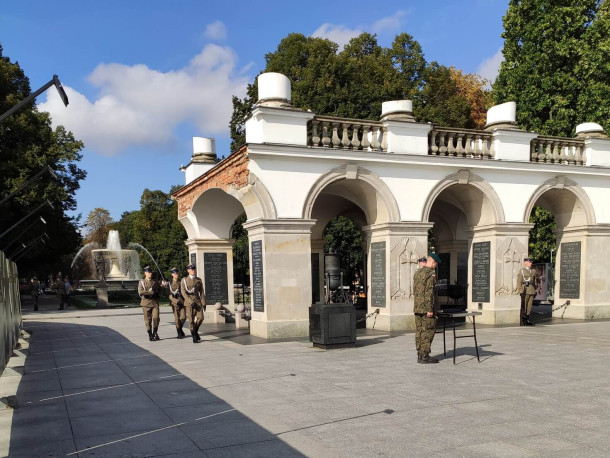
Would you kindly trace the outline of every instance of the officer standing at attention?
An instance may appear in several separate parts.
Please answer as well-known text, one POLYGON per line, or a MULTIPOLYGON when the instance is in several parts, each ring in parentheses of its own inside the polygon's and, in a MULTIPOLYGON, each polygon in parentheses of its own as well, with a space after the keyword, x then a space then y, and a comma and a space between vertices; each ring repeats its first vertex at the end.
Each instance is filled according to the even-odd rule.
POLYGON ((517 287, 521 295, 521 309, 520 314, 522 326, 535 326, 535 324, 530 321, 530 315, 533 302, 539 283, 539 278, 537 270, 532 268, 532 259, 528 257, 524 259, 524 266, 519 271, 517 278, 517 287))
POLYGON ((436 275, 435 268, 441 261, 440 257, 435 253, 430 253, 426 260, 426 264, 415 272, 413 281, 414 287, 414 310, 416 329, 415 339, 418 356, 418 363, 424 364, 439 363, 437 359, 430 356, 431 346, 436 330, 437 317, 435 315, 435 299, 434 288, 436 280, 436 275))
POLYGON ((66 297, 66 291, 65 284, 62 280, 60 276, 59 275, 56 279, 55 286, 56 293, 58 298, 59 305, 59 309, 57 310, 64 310, 64 302, 66 302, 67 304, 66 297))
POLYGON ((169 300, 172 307, 177 331, 177 338, 181 339, 186 336, 182 328, 186 320, 186 310, 184 304, 184 299, 182 295, 181 296, 180 285, 179 270, 174 266, 170 271, 172 276, 171 280, 167 283, 169 300))
POLYGON ((34 311, 38 311, 38 302, 40 286, 40 282, 38 280, 36 276, 34 276, 31 280, 30 289, 30 293, 32 298, 34 302, 34 311))
POLYGON ((161 340, 157 332, 159 324, 159 302, 158 302, 161 285, 157 281, 152 278, 152 269, 147 265, 144 269, 145 278, 139 281, 138 286, 138 293, 141 299, 141 305, 143 313, 145 326, 149 336, 149 341, 156 341, 161 340))
POLYGON ((188 275, 181 280, 181 292, 184 299, 184 304, 186 308, 186 314, 190 322, 190 329, 193 343, 197 343, 201 341, 198 330, 203 320, 203 313, 205 309, 205 295, 202 280, 195 275, 196 266, 192 264, 187 266, 188 275))

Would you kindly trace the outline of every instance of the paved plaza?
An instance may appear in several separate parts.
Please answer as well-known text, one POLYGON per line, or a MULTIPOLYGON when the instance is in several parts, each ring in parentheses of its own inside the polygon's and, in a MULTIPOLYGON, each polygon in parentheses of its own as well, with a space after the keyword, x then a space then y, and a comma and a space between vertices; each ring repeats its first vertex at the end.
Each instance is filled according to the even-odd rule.
MULTIPOLYGON (((359 330, 357 348, 325 351, 313 348, 308 340, 268 342, 231 329, 231 325, 202 325, 202 343, 195 345, 189 338, 177 341, 169 308, 162 311, 159 342, 149 342, 138 309, 56 311, 53 303, 37 313, 24 311, 24 329, 31 333, 12 359, 0 380, 0 397, 16 394, 19 408, 0 410, 0 455, 23 456, 116 457, 120 456, 233 457, 279 457, 302 456, 322 457, 425 456, 441 457, 514 456, 608 456, 610 452, 610 331, 610 322, 580 322, 541 324, 535 327, 479 327, 480 363, 476 360, 472 339, 458 339, 457 364, 452 364, 452 351, 437 365, 417 365, 413 335, 359 330)), ((436 335, 432 353, 443 358, 442 335, 436 335)))

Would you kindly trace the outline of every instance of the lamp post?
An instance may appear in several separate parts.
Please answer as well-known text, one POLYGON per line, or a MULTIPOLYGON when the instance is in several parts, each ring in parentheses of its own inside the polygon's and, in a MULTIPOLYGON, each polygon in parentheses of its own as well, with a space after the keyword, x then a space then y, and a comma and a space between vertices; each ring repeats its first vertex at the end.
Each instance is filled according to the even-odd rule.
POLYGON ((44 237, 46 236, 47 240, 50 237, 45 233, 32 242, 17 256, 13 259, 13 262, 17 262, 20 259, 34 246, 38 243, 42 241, 43 244, 46 244, 44 237))
POLYGON ((9 199, 26 187, 31 183, 37 179, 46 172, 50 174, 52 178, 57 179, 57 176, 51 167, 46 166, 35 175, 23 184, 9 195, 0 201, 0 206, 4 203, 9 199))
POLYGON ((12 226, 0 235, 0 239, 20 224, 42 208, 46 205, 50 206, 53 210, 54 209, 53 205, 47 200, 45 202, 38 206, 38 207, 12 226))
POLYGON ((31 94, 23 100, 0 116, 0 122, 21 108, 26 104, 32 100, 52 86, 55 85, 56 88, 64 105, 67 107, 69 102, 67 95, 61 84, 57 75, 53 75, 53 78, 47 83, 35 92, 31 94))
POLYGON ((37 219, 31 224, 23 231, 11 242, 2 250, 6 253, 8 249, 26 233, 32 227, 37 223, 40 221, 44 224, 46 225, 46 222, 42 216, 41 216, 37 219))

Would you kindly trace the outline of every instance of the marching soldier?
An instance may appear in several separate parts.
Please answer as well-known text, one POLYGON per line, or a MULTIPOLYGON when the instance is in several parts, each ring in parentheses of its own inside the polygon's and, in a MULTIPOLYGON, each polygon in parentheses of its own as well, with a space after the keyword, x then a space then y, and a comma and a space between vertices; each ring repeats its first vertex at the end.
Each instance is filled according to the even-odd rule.
POLYGON ((30 293, 32 298, 34 302, 34 311, 38 311, 38 302, 40 287, 40 283, 35 275, 31 280, 30 289, 30 293))
POLYGON ((190 322, 190 329, 193 343, 197 343, 202 340, 197 332, 203 320, 203 313, 205 309, 205 295, 203 287, 203 283, 201 279, 195 275, 196 266, 192 264, 187 266, 188 275, 181 280, 181 292, 184 299, 184 303, 186 310, 186 314, 190 322))
POLYGON ((161 339, 158 334, 159 318, 159 304, 158 300, 161 287, 160 283, 152 278, 152 269, 147 265, 144 269, 145 278, 139 281, 138 286, 138 293, 141 299, 141 305, 143 313, 145 326, 149 336, 149 341, 157 341, 161 339))
POLYGON ((415 339, 418 356, 418 363, 427 364, 440 362, 437 359, 430 356, 431 346, 436 330, 437 317, 435 315, 435 297, 434 288, 436 280, 435 268, 441 261, 439 256, 435 253, 431 253, 427 258, 426 264, 415 272, 413 281, 414 285, 414 310, 416 329, 415 339))
POLYGON ((174 266, 170 271, 172 276, 171 280, 167 283, 169 300, 172 307, 177 331, 177 338, 181 339, 186 336, 182 328, 186 320, 186 310, 184 304, 184 299, 181 293, 179 270, 174 266))
POLYGON ((537 270, 532 268, 532 259, 528 257, 524 259, 524 266, 519 271, 517 278, 517 287, 520 292, 521 290, 521 308, 520 312, 521 324, 523 326, 536 326, 530 319, 531 308, 539 283, 539 278, 537 270))
POLYGON ((64 302, 66 302, 67 304, 66 297, 66 289, 65 284, 62 280, 60 276, 59 275, 56 279, 54 286, 58 299, 59 305, 59 309, 57 310, 64 310, 64 302))

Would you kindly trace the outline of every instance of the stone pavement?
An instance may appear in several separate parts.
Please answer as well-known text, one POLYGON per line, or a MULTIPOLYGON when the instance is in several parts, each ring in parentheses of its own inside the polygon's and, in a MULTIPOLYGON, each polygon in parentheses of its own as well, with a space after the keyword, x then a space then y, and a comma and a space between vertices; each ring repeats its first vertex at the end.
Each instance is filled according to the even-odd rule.
MULTIPOLYGON (((201 344, 176 339, 170 313, 163 313, 159 342, 149 342, 138 309, 24 313, 24 329, 33 332, 0 379, 0 397, 16 393, 19 409, 0 409, 0 456, 85 456, 284 457, 297 456, 330 457, 408 456, 458 457, 498 456, 601 457, 610 454, 610 364, 610 322, 584 322, 527 327, 479 328, 478 335, 482 362, 477 362, 471 339, 458 339, 457 364, 452 364, 452 351, 437 365, 417 365, 413 335, 368 331, 359 332, 357 348, 324 351, 313 348, 307 340, 269 343, 232 330, 230 325, 203 325, 201 344)), ((442 358, 442 336, 437 335, 432 350, 442 358)))

